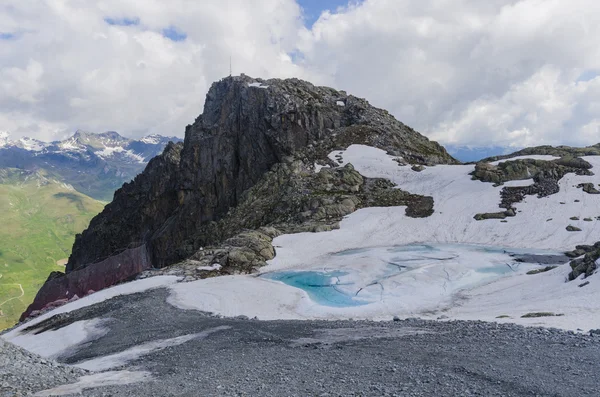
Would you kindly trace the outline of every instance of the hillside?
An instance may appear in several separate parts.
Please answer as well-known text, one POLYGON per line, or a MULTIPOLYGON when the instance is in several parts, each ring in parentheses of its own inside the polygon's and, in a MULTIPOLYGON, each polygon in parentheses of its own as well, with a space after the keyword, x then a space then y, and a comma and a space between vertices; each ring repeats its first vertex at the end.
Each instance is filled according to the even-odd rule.
POLYGON ((63 271, 76 234, 84 230, 91 218, 102 210, 104 204, 73 190, 69 186, 49 178, 41 173, 29 172, 13 169, 0 169, 0 257, 0 329, 11 326, 17 321, 20 314, 31 302, 40 287, 52 271, 63 271))

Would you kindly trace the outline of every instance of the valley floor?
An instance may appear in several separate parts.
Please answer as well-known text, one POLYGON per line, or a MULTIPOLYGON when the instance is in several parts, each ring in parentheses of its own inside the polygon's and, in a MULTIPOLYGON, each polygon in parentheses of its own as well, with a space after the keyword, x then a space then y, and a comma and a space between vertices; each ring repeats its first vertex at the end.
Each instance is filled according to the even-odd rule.
MULTIPOLYGON (((37 396, 62 395, 107 396, 325 396, 443 396, 532 396, 596 396, 600 385, 597 368, 600 351, 600 338, 550 329, 526 328, 513 325, 476 322, 436 322, 416 320, 378 322, 358 321, 266 321, 215 318, 194 310, 181 310, 167 303, 169 291, 163 288, 113 298, 95 305, 77 309, 43 325, 57 338, 67 336, 76 324, 98 320, 105 331, 93 336, 93 340, 56 353, 59 361, 102 372, 84 375, 76 382, 39 392, 37 396)), ((17 378, 23 387, 38 375, 27 373, 17 378)), ((0 367, 0 374, 19 372, 19 366, 0 367)))

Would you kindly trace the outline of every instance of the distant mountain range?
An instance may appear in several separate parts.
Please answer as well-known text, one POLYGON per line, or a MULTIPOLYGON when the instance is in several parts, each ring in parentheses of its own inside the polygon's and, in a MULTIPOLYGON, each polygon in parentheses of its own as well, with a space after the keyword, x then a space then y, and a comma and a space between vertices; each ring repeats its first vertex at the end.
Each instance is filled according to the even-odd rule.
POLYGON ((48 176, 71 185, 78 191, 101 201, 111 201, 115 190, 132 179, 143 170, 150 159, 161 153, 169 141, 178 142, 182 139, 175 137, 165 137, 158 135, 150 135, 138 140, 128 139, 113 131, 96 134, 78 130, 73 136, 62 141, 45 142, 27 137, 12 141, 8 133, 0 132, 0 168, 16 168, 28 171, 44 170, 48 176))

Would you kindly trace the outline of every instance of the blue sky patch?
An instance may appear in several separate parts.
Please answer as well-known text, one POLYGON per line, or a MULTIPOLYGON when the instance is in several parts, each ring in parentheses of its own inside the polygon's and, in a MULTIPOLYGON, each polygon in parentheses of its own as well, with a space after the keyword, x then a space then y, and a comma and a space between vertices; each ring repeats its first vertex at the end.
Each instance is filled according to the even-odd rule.
POLYGON ((586 70, 578 77, 577 82, 584 82, 589 81, 599 76, 600 74, 598 70, 586 70))
POLYGON ((18 35, 15 33, 4 32, 0 32, 0 40, 11 40, 16 39, 18 35))
POLYGON ((183 41, 187 38, 187 34, 186 33, 181 31, 175 27, 174 26, 170 26, 162 31, 163 36, 171 40, 176 42, 183 41))
MULTIPOLYGON (((304 12, 305 24, 309 29, 317 21, 323 11, 327 10, 331 10, 333 12, 339 7, 348 5, 349 0, 297 0, 297 2, 302 8, 304 12)), ((356 1, 352 1, 352 3, 356 3, 356 1)))
POLYGON ((134 18, 127 18, 129 17, 121 18, 116 18, 106 17, 105 16, 104 21, 110 25, 119 26, 126 26, 139 25, 140 23, 140 19, 136 17, 134 18))

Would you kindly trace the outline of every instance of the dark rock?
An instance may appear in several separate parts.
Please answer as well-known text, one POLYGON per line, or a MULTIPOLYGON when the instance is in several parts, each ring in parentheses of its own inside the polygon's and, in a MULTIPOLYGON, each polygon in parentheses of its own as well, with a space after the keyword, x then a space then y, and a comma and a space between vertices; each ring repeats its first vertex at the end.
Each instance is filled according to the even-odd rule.
POLYGON ((421 172, 425 170, 425 167, 422 165, 414 165, 410 168, 414 171, 417 172, 421 172))
POLYGON ((600 191, 599 191, 595 188, 593 183, 584 183, 577 185, 578 188, 582 188, 584 192, 588 193, 589 194, 600 194, 600 191))
POLYGON ((566 227, 566 230, 570 232, 578 232, 583 230, 579 228, 571 225, 570 225, 566 227))
POLYGON ((600 258, 600 241, 591 246, 577 246, 575 251, 566 254, 581 256, 576 254, 586 254, 583 258, 572 260, 570 263, 572 270, 569 274, 569 281, 575 280, 582 275, 586 278, 595 273, 598 267, 597 262, 600 258))
POLYGON ((591 282, 587 281, 583 283, 578 285, 579 288, 584 287, 590 284, 590 283, 591 282))

